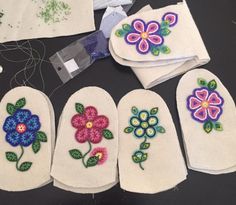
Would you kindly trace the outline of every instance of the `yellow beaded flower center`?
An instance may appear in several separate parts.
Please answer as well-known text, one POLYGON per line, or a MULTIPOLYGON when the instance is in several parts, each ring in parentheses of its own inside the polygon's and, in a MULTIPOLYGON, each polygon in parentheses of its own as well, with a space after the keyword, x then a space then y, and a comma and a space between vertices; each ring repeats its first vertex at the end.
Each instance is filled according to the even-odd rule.
POLYGON ((90 129, 91 128, 93 127, 93 123, 91 122, 87 122, 86 124, 86 128, 90 129))
POLYGON ((202 105, 203 108, 208 108, 209 104, 207 101, 203 101, 201 105, 202 105))
POLYGON ((149 37, 149 36, 147 32, 143 32, 142 34, 141 32, 141 37, 144 39, 148 39, 149 37))

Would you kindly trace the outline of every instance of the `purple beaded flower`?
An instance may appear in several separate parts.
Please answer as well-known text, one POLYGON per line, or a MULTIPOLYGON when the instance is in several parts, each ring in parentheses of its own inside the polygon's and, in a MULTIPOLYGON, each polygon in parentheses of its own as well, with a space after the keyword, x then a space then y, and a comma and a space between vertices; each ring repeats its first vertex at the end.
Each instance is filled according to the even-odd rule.
POLYGON ((191 95, 187 97, 187 108, 191 113, 192 118, 196 121, 203 123, 203 129, 204 129, 206 133, 210 133, 213 129, 213 128, 217 131, 223 131, 223 125, 219 122, 218 121, 223 112, 223 108, 224 100, 220 94, 216 91, 217 86, 217 82, 214 79, 209 82, 208 83, 205 79, 199 78, 198 81, 200 88, 198 88, 194 89, 192 94, 191 95))
POLYGON ((178 20, 178 16, 176 13, 170 12, 166 12, 162 17, 162 21, 163 22, 159 23, 158 22, 153 20, 146 23, 144 20, 140 19, 134 19, 131 24, 123 24, 121 29, 117 29, 115 33, 116 37, 124 37, 126 43, 130 45, 136 45, 136 49, 138 53, 143 55, 148 53, 151 52, 154 56, 158 56, 160 54, 158 53, 168 54, 171 52, 170 48, 168 46, 164 45, 164 37, 169 35, 171 32, 169 28, 174 26, 177 24, 178 20))
POLYGON ((150 51, 151 45, 154 45, 159 46, 163 44, 164 40, 164 38, 160 35, 156 33, 160 30, 160 25, 159 23, 155 21, 151 21, 146 24, 143 20, 139 19, 137 19, 132 22, 132 28, 133 30, 125 36, 125 39, 128 44, 132 45, 136 45, 136 48, 139 53, 144 54, 148 53, 150 51))
POLYGON ((219 93, 215 91, 211 91, 205 88, 199 88, 201 89, 196 89, 193 91, 193 95, 189 96, 187 100, 187 105, 188 109, 192 112, 192 117, 197 121, 201 122, 205 122, 210 120, 213 121, 217 121, 220 117, 222 113, 222 106, 224 102, 223 98, 219 95, 219 93))

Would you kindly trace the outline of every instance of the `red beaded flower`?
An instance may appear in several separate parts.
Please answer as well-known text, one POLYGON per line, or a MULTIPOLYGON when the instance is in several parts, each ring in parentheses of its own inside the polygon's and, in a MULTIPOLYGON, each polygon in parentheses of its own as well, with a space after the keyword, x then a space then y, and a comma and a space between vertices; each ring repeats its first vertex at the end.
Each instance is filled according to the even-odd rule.
POLYGON ((98 115, 97 109, 94 107, 90 106, 85 108, 83 113, 74 115, 71 121, 73 127, 77 128, 77 133, 76 131, 75 137, 78 142, 83 143, 89 141, 94 144, 101 142, 102 138, 102 133, 104 129, 108 127, 109 123, 109 119, 106 116, 102 115, 98 115))
POLYGON ((88 151, 84 153, 80 149, 75 149, 69 150, 69 153, 72 158, 78 160, 82 160, 82 164, 83 164, 85 168, 92 167, 105 163, 108 157, 108 153, 106 147, 99 147, 93 148, 92 144, 97 144, 101 142, 103 138, 109 140, 113 139, 113 135, 111 131, 107 128, 109 125, 109 120, 106 116, 102 115, 98 115, 98 112, 96 108, 92 106, 84 107, 81 103, 76 103, 75 106, 77 114, 72 117, 71 122, 72 126, 77 129, 75 134, 75 138, 79 143, 83 143, 88 142, 88 151))

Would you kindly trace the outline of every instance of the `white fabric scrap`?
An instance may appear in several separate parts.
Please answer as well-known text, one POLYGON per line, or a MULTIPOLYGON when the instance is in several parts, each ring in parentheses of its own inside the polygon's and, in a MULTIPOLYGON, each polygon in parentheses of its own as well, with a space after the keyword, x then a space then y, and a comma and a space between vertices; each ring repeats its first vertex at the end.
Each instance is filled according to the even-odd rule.
POLYGON ((127 17, 127 15, 126 13, 121 6, 117 6, 119 7, 108 7, 105 12, 103 16, 102 21, 100 26, 100 30, 102 30, 106 38, 110 38, 111 32, 114 26, 115 26, 123 19, 127 17))
POLYGON ((94 10, 98 10, 106 8, 109 6, 115 7, 116 6, 125 5, 132 4, 133 2, 133 0, 93 0, 94 6, 94 10))

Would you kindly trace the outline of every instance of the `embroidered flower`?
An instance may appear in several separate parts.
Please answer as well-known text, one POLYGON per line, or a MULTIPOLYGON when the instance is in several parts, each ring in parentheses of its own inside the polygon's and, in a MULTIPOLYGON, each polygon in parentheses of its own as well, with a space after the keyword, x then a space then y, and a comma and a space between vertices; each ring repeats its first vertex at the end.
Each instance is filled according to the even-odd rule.
POLYGON ((155 21, 151 21, 146 24, 142 19, 137 19, 132 22, 132 32, 129 32, 125 37, 125 39, 128 44, 135 45, 138 52, 142 54, 145 54, 149 52, 152 45, 156 45, 157 46, 162 45, 164 41, 163 37, 156 33, 160 30, 160 25, 159 23, 155 21))
POLYGON ((129 122, 130 126, 125 128, 124 131, 126 133, 132 133, 133 131, 134 136, 138 138, 144 138, 144 140, 140 145, 139 150, 135 151, 135 152, 132 156, 132 160, 136 163, 138 163, 141 169, 144 170, 143 165, 142 167, 142 162, 146 161, 148 157, 148 154, 143 151, 146 150, 150 147, 150 143, 146 142, 148 138, 153 138, 156 136, 158 132, 161 133, 165 133, 165 129, 163 127, 158 125, 159 121, 157 117, 158 109, 157 107, 153 108, 149 111, 147 110, 143 110, 139 111, 137 107, 133 106, 131 110, 133 116, 131 117, 129 122))
POLYGON ((149 116, 149 112, 144 110, 142 112, 141 110, 139 114, 136 118, 136 116, 131 117, 130 121, 130 125, 134 127, 134 135, 139 138, 144 137, 144 135, 145 135, 150 138, 152 138, 156 136, 156 132, 155 127, 158 123, 158 118, 155 116, 149 116))
POLYGON ((78 114, 74 115, 71 120, 72 126, 77 129, 75 134, 75 138, 79 143, 83 143, 87 142, 89 147, 88 151, 83 154, 79 149, 73 149, 69 151, 70 156, 75 159, 82 159, 82 162, 85 168, 91 167, 103 164, 107 159, 108 154, 106 148, 96 148, 92 151, 92 144, 97 144, 101 142, 103 138, 109 140, 113 139, 113 135, 111 131, 107 129, 109 125, 109 120, 106 116, 102 115, 98 115, 98 112, 96 108, 92 106, 84 107, 81 103, 76 103, 75 108, 78 114), (90 152, 90 157, 85 161, 86 157, 90 152))
POLYGON ((215 129, 219 131, 223 128, 221 124, 217 122, 222 114, 223 113, 223 109, 222 107, 224 103, 224 100, 217 91, 215 91, 217 84, 215 80, 213 80, 208 83, 203 79, 198 79, 199 84, 201 88, 194 89, 193 94, 188 97, 187 100, 187 107, 188 109, 191 113, 193 119, 201 123, 204 123, 204 129, 207 133, 211 132, 212 129, 215 123, 215 129))
POLYGON ((115 34, 119 37, 124 37, 125 40, 127 44, 132 45, 136 45, 136 49, 138 53, 142 54, 146 54, 150 52, 150 50, 153 55, 158 56, 160 52, 166 54, 170 53, 170 49, 167 46, 163 45, 164 41, 164 36, 165 36, 169 35, 171 31, 170 32, 169 27, 175 26, 178 20, 178 15, 174 13, 170 12, 163 14, 161 25, 156 21, 150 21, 146 23, 144 20, 140 19, 136 19, 130 24, 132 25, 126 24, 122 24, 122 29, 118 29, 115 34))
POLYGON ((101 142, 102 138, 102 131, 109 126, 109 121, 107 117, 103 115, 98 116, 97 109, 91 106, 90 106, 85 108, 85 110, 83 114, 78 114, 74 115, 71 122, 73 127, 77 128, 77 131, 75 136, 77 141, 81 143, 83 143, 87 141, 89 141, 94 144, 101 142))
POLYGON ((38 153, 41 147, 41 142, 47 142, 47 137, 44 132, 40 131, 41 125, 38 115, 32 115, 31 111, 27 109, 22 109, 26 104, 26 98, 22 98, 17 101, 15 105, 8 103, 7 106, 7 111, 10 116, 6 118, 6 119, 3 125, 3 129, 6 133, 5 140, 11 145, 15 147, 20 145, 21 151, 19 158, 16 153, 12 152, 6 152, 6 159, 11 162, 16 162, 16 169, 23 172, 29 170, 32 165, 32 162, 24 162, 19 165, 19 163, 24 153, 24 147, 28 147, 28 146, 32 145, 32 149, 35 154, 38 153))
POLYGON ((199 89, 195 89, 193 92, 194 94, 188 97, 188 105, 189 111, 190 109, 192 113, 192 117, 196 120, 201 122, 205 122, 209 120, 216 121, 219 119, 222 114, 222 106, 224 102, 223 98, 220 96, 218 92, 214 91, 212 91, 212 92, 205 88, 201 88, 199 89))
POLYGON ((19 109, 13 114, 15 115, 7 117, 5 121, 3 126, 3 130, 7 133, 6 136, 6 141, 13 146, 17 146, 20 145, 26 147, 32 144, 35 140, 37 131, 40 129, 41 125, 39 121, 39 117, 36 115, 32 115, 30 111, 25 109, 19 109))
POLYGON ((98 165, 102 165, 107 159, 108 158, 107 149, 103 147, 96 147, 98 148, 94 148, 91 153, 90 156, 93 157, 93 156, 98 157, 98 165))

